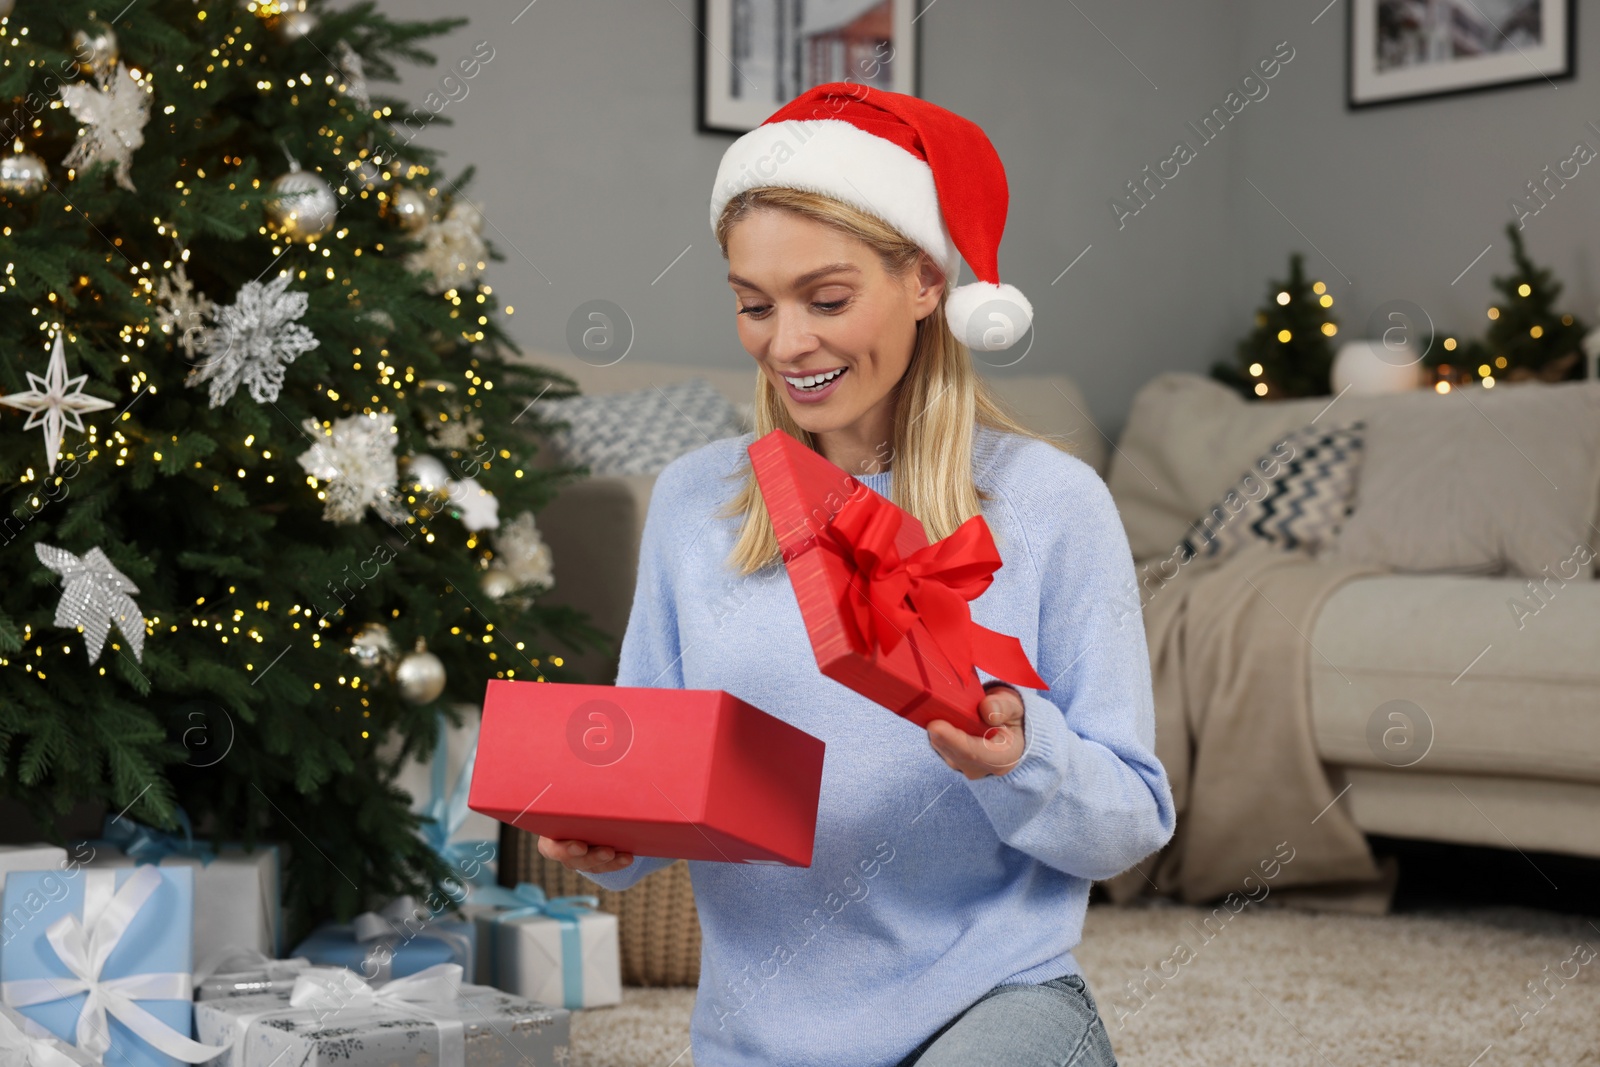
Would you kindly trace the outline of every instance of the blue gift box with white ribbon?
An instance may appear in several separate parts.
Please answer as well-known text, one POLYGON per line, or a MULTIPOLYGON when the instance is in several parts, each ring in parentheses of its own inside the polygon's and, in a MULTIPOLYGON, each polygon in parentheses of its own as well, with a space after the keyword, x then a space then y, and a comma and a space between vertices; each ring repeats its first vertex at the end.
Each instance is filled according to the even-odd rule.
POLYGON ((316 965, 348 968, 369 981, 383 981, 410 976, 438 964, 458 964, 466 975, 475 975, 478 934, 473 922, 441 918, 411 897, 403 895, 376 912, 363 913, 347 924, 323 924, 293 950, 292 956, 302 957, 316 965))
POLYGON ((52 1033, 113 1067, 169 1067, 208 1060, 218 1051, 192 1040, 192 969, 193 873, 188 867, 162 868, 142 866, 134 868, 12 872, 5 881, 3 898, 7 943, 0 960, 0 1000, 52 1033))
POLYGON ((150 864, 166 867, 188 866, 193 870, 195 882, 194 956, 198 966, 230 949, 245 948, 273 957, 281 951, 281 861, 277 845, 264 843, 249 851, 237 844, 215 844, 194 838, 189 817, 180 809, 176 812, 182 834, 168 833, 126 818, 107 817, 100 839, 86 842, 94 851, 91 867, 112 867, 150 864))

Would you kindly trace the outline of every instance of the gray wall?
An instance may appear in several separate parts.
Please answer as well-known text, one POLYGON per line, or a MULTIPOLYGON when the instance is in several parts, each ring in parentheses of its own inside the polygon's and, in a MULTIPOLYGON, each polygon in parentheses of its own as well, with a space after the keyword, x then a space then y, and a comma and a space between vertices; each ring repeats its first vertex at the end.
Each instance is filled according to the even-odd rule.
MULTIPOLYGON (((1514 218, 1507 202, 1545 167, 1566 159, 1579 139, 1600 151, 1600 135, 1584 124, 1600 120, 1593 73, 1600 60, 1600 21, 1591 5, 1579 4, 1577 78, 1352 111, 1344 109, 1346 4, 1339 4, 1315 25, 1309 23, 1326 1, 1284 3, 1280 0, 1246 0, 1238 6, 1245 23, 1264 39, 1293 41, 1299 55, 1243 141, 1229 201, 1238 242, 1236 307, 1242 312, 1262 298, 1262 279, 1283 273, 1289 248, 1300 248, 1335 296, 1342 337, 1358 336, 1375 307, 1391 300, 1409 300, 1426 309, 1441 331, 1480 335, 1492 296, 1491 277, 1510 270, 1510 245, 1503 228, 1514 218), (1305 240, 1245 182, 1254 181, 1303 232, 1305 240), (1490 244, 1494 247, 1458 281, 1452 282, 1490 244)), ((1521 232, 1530 254, 1568 284, 1562 298, 1565 309, 1593 324, 1600 292, 1593 253, 1600 245, 1600 165, 1599 161, 1582 170, 1521 232)))
MULTIPOLYGON (((1137 386, 1164 369, 1202 370, 1230 350, 1293 247, 1333 285, 1344 338, 1355 337, 1372 306, 1400 296, 1421 303, 1447 329, 1479 328, 1491 273, 1504 269, 1506 200, 1544 165, 1567 155, 1589 118, 1581 81, 1353 113, 1344 111, 1344 6, 1311 23, 1325 0, 1149 0, 1145 3, 939 0, 922 15, 922 94, 976 121, 988 131, 1007 167, 1013 197, 1000 271, 1036 304, 1036 342, 1018 371, 1064 370, 1081 382, 1101 430, 1115 437, 1137 386), (1189 130, 1282 40, 1295 56, 1213 142, 1202 145, 1189 130), (1168 158, 1180 137, 1198 147, 1197 156, 1120 227, 1109 203, 1142 168, 1168 158), (1497 247, 1453 288, 1449 282, 1491 241, 1497 247)), ((625 308, 637 328, 632 358, 732 367, 750 359, 738 345, 725 270, 706 221, 711 180, 730 137, 695 133, 695 0, 537 0, 531 5, 465 0, 471 24, 436 46, 442 68, 411 68, 403 91, 419 101, 448 66, 486 39, 496 51, 464 98, 443 109, 455 125, 429 127, 422 139, 446 151, 449 173, 478 164, 473 193, 486 204, 488 235, 509 258, 490 271, 497 293, 517 308, 508 325, 529 349, 565 349, 567 317, 583 302, 603 297, 625 308)), ((1592 311, 1597 291, 1585 246, 1595 244, 1600 173, 1585 171, 1528 229, 1533 251, 1571 281, 1569 304, 1582 315, 1592 311)), ((435 17, 443 10, 420 0, 384 0, 394 17, 435 17)), ((1581 20, 1580 71, 1597 58, 1594 20, 1581 20)))
MULTIPOLYGON (((1236 32, 1207 5, 1179 0, 1120 6, 1097 0, 1078 4, 1127 55, 1126 60, 1069 4, 1042 2, 997 4, 942 0, 921 17, 924 95, 978 122, 989 132, 1007 167, 1012 189, 1011 217, 1001 254, 1001 274, 1036 304, 1036 344, 1017 371, 1066 370, 1083 386, 1102 430, 1115 435, 1134 389, 1154 372, 1176 366, 1197 366, 1238 329, 1219 257, 1227 253, 1227 162, 1216 148, 1119 233, 1106 200, 1179 135, 1187 100, 1221 98, 1232 72, 1236 32), (1054 286, 1051 281, 1089 244, 1093 248, 1054 286)), ((469 0, 459 7, 473 23, 436 47, 443 68, 488 39, 496 51, 463 98, 442 110, 456 125, 431 127, 422 138, 447 152, 447 170, 479 164, 473 191, 486 204, 488 235, 509 258, 493 266, 491 281, 517 312, 508 322, 524 345, 565 350, 566 319, 585 300, 608 298, 627 310, 637 329, 632 358, 732 367, 751 359, 738 344, 725 266, 709 230, 707 211, 715 167, 732 137, 695 132, 695 0, 538 0, 512 25, 523 4, 469 0), (687 245, 689 253, 651 284, 687 245)), ((420 0, 384 0, 393 17, 433 17, 443 10, 420 0)), ((413 68, 404 87, 415 100, 436 85, 441 69, 413 68)))

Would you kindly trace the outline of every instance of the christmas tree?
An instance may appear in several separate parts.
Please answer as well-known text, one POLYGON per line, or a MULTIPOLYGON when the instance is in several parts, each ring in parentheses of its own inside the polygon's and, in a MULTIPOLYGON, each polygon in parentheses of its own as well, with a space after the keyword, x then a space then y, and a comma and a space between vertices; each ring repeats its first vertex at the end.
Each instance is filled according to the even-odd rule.
POLYGON ((438 715, 481 700, 487 679, 565 680, 562 655, 610 645, 579 613, 540 602, 552 578, 533 515, 576 470, 532 468, 533 431, 547 430, 533 399, 573 395, 572 381, 517 361, 484 269, 491 258, 465 179, 446 183, 434 155, 406 135, 434 117, 369 89, 367 80, 394 81, 398 61, 434 62, 420 43, 461 21, 391 22, 366 2, 341 10, 217 0, 146 0, 109 25, 78 0, 16 10, 4 22, 0 98, 9 101, 0 166, 0 334, 7 352, 0 364, 0 790, 51 826, 78 801, 169 829, 181 809, 215 839, 290 844, 285 894, 293 929, 444 884, 451 871, 420 839, 407 794, 392 784, 401 759, 431 754, 438 715))
POLYGON ((1216 361, 1209 374, 1249 398, 1284 398, 1326 395, 1329 391, 1333 350, 1329 341, 1338 331, 1330 310, 1334 301, 1323 281, 1308 282, 1304 276, 1302 256, 1296 252, 1290 258, 1288 279, 1270 284, 1271 300, 1256 313, 1254 330, 1238 344, 1235 362, 1216 361))
POLYGON ((1588 327, 1570 314, 1558 313, 1554 308, 1563 288, 1549 269, 1537 267, 1527 255, 1517 225, 1507 223, 1507 233, 1512 243, 1513 272, 1493 279, 1493 286, 1502 296, 1486 312, 1491 323, 1482 341, 1470 341, 1453 361, 1441 355, 1432 362, 1454 362, 1475 372, 1479 379, 1562 381, 1586 377, 1582 343, 1588 327))

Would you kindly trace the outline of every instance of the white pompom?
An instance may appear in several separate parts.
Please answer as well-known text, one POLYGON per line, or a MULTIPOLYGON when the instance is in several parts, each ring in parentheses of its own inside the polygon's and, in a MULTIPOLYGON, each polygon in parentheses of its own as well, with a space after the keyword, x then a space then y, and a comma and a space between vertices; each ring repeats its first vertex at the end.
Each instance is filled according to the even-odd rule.
POLYGON ((1006 349, 1027 334, 1031 327, 1033 314, 1031 305, 1019 290, 1008 284, 976 282, 957 287, 950 292, 946 301, 946 316, 953 333, 973 351, 996 351, 1006 349))

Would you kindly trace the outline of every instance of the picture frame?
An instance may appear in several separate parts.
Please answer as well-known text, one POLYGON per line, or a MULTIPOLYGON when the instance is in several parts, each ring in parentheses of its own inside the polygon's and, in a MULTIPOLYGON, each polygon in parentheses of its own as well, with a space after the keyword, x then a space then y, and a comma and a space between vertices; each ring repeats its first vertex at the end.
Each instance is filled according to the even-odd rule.
POLYGON ((920 0, 700 0, 698 34, 697 123, 699 132, 738 135, 757 127, 782 105, 814 85, 845 80, 910 95, 920 95, 920 0))
POLYGON ((1550 83, 1575 77, 1576 0, 1349 0, 1348 7, 1347 108, 1351 110, 1533 83, 1550 83))

